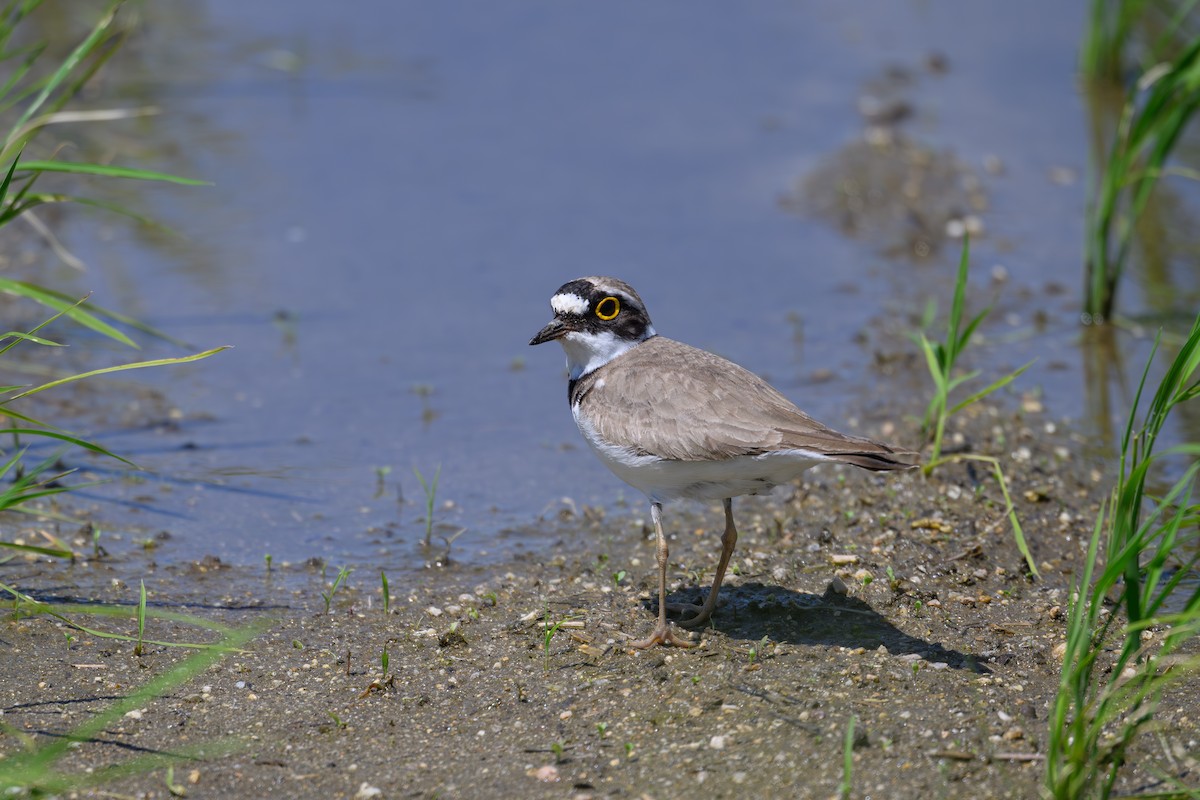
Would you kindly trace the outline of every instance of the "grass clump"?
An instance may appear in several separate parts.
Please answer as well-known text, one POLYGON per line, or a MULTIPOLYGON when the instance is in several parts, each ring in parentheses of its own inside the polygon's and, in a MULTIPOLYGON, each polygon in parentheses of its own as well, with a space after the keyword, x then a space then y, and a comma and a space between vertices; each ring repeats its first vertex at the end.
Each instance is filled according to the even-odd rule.
POLYGON ((1196 27, 1194 12, 1197 0, 1170 0, 1166 2, 1148 2, 1144 0, 1090 0, 1084 36, 1079 56, 1080 69, 1085 79, 1093 82, 1120 83, 1131 59, 1130 52, 1140 42, 1154 59, 1170 46, 1188 38, 1196 27))
POLYGON ((427 480, 418 468, 414 467, 413 471, 421 486, 424 494, 426 511, 424 520, 425 530, 423 546, 428 549, 431 545, 431 540, 434 523, 434 510, 438 485, 440 477, 441 466, 439 464, 431 480, 427 480))
MULTIPOLYGON (((38 136, 55 123, 116 120, 153 112, 149 109, 109 109, 71 111, 64 109, 116 51, 123 36, 114 24, 121 2, 110 3, 84 37, 58 64, 45 67, 40 63, 46 44, 19 45, 18 31, 43 0, 21 0, 4 4, 0 11, 0 62, 7 76, 0 88, 0 115, 12 121, 0 125, 0 229, 18 219, 26 219, 67 263, 75 263, 35 214, 40 206, 69 202, 97 206, 145 221, 127 209, 97 200, 34 188, 46 173, 191 184, 201 182, 162 173, 120 166, 64 161, 53 157, 32 160, 24 155, 31 149, 53 154, 52 148, 40 145, 38 136)), ((0 510, 24 510, 33 501, 75 488, 61 481, 73 470, 60 470, 58 454, 29 463, 29 447, 22 443, 32 438, 54 440, 130 463, 96 444, 64 432, 13 406, 23 399, 69 383, 119 371, 183 363, 207 357, 225 348, 215 348, 191 356, 128 363, 61 377, 33 387, 0 386, 0 415, 9 423, 0 430, 13 444, 0 450, 0 476, 12 479, 0 495, 0 510)), ((38 303, 55 313, 31 330, 0 333, 0 358, 17 346, 61 347, 63 343, 48 338, 41 331, 62 317, 125 346, 138 347, 118 325, 160 336, 158 332, 125 316, 55 290, 7 276, 0 276, 0 293, 38 303)), ((0 540, 0 547, 59 557, 72 555, 65 546, 42 547, 0 540)))
MULTIPOLYGON (((1119 281, 1129 259, 1137 225, 1160 178, 1173 171, 1166 165, 1185 129, 1200 107, 1200 37, 1196 37, 1175 57, 1150 67, 1139 78, 1124 105, 1113 142, 1103 162, 1095 167, 1086 217, 1084 322, 1101 323, 1113 316, 1119 281)), ((1196 178, 1196 171, 1176 169, 1174 173, 1196 178)))
POLYGON ((918 334, 918 341, 926 358, 927 367, 934 384, 934 392, 926 410, 922 425, 931 445, 931 454, 921 469, 927 476, 942 465, 958 461, 978 461, 990 465, 1004 497, 1007 515, 1018 547, 1031 573, 1036 576, 1038 571, 1026 541, 1014 507, 1003 470, 996 457, 967 453, 944 454, 943 450, 946 425, 950 417, 1009 384, 1030 366, 1030 362, 951 405, 951 394, 979 375, 978 371, 955 373, 958 359, 969 344, 973 334, 990 312, 990 306, 964 323, 965 292, 969 267, 969 241, 964 239, 944 341, 930 340, 923 331, 918 334))
POLYGON ((1093 80, 1118 81, 1124 66, 1124 55, 1144 6, 1146 0, 1091 0, 1084 39, 1080 52, 1080 68, 1084 75, 1093 80))
MULTIPOLYGON (((1200 506, 1192 501, 1192 490, 1200 470, 1200 443, 1188 443, 1156 451, 1157 438, 1173 411, 1200 394, 1200 320, 1198 316, 1188 337, 1171 362, 1139 422, 1139 410, 1158 341, 1143 374, 1124 433, 1116 485, 1098 517, 1070 610, 1059 689, 1051 709, 1044 788, 1048 798, 1110 798, 1135 738, 1151 725, 1164 690, 1173 682, 1194 672, 1200 662, 1195 656, 1180 659, 1179 649, 1200 631, 1200 586, 1183 582, 1197 564, 1196 529, 1200 506), (1146 485, 1151 472, 1173 467, 1178 471, 1182 462, 1182 473, 1165 494, 1155 496, 1146 485), (1106 606, 1115 597, 1115 609, 1106 606)), ((1180 796, 1197 796, 1200 787, 1182 791, 1180 796)))
POLYGON ((61 123, 104 122, 157 113, 156 108, 64 110, 118 49, 123 37, 115 22, 121 2, 110 3, 89 32, 49 74, 38 63, 47 45, 38 43, 23 47, 13 46, 17 30, 42 4, 42 0, 26 0, 6 3, 0 11, 0 62, 7 77, 0 89, 0 114, 13 109, 20 109, 0 140, 0 162, 6 173, 0 193, 0 226, 24 216, 66 262, 79 265, 32 212, 41 205, 72 202, 103 208, 145 222, 150 221, 128 209, 107 202, 59 193, 34 191, 34 185, 43 174, 52 173, 200 185, 204 182, 159 172, 114 165, 65 161, 55 158, 22 160, 27 147, 37 146, 36 139, 48 126, 61 123))
POLYGON ((333 600, 338 590, 346 581, 353 569, 343 566, 340 569, 328 591, 321 593, 324 603, 325 614, 329 614, 333 600))
MULTIPOLYGON (((7 448, 0 447, 0 477, 11 476, 12 480, 0 492, 0 511, 29 511, 31 502, 86 485, 62 483, 73 471, 59 469, 61 451, 31 464, 27 459, 30 447, 22 442, 31 439, 50 440, 106 456, 134 467, 131 462, 93 442, 71 434, 14 407, 20 401, 71 383, 123 371, 182 364, 207 358, 227 348, 220 347, 187 356, 126 363, 57 378, 35 386, 0 386, 0 418, 5 418, 11 423, 0 429, 0 435, 8 436, 12 444, 7 448)), ((79 301, 74 301, 29 331, 0 334, 0 357, 7 355, 12 348, 20 344, 50 347, 62 346, 41 335, 42 330, 65 315, 87 327, 134 346, 127 336, 97 317, 79 301)), ((43 547, 0 540, 0 547, 54 557, 69 557, 73 553, 64 546, 43 547)), ((6 291, 40 302, 52 296, 39 288, 0 278, 0 292, 6 291)))

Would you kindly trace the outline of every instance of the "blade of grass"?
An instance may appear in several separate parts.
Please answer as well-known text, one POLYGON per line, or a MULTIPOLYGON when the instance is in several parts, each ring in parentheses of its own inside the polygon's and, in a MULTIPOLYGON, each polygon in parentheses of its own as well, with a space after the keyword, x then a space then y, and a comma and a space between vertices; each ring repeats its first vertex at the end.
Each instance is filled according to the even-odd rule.
POLYGON ((20 170, 25 171, 50 172, 91 175, 156 182, 167 182, 181 185, 196 186, 209 186, 210 182, 149 170, 88 163, 38 160, 27 160, 20 163, 20 170))
MULTIPOLYGON (((54 309, 66 310, 68 318, 107 336, 106 332, 89 324, 91 320, 101 316, 168 342, 182 346, 182 342, 129 316, 87 301, 86 296, 82 302, 71 295, 24 281, 14 280, 0 276, 0 291, 29 299, 54 309), (76 311, 70 311, 77 303, 80 308, 76 311)), ((119 332, 116 340, 128 344, 136 349, 137 345, 119 332)))
POLYGON ((948 413, 952 415, 962 410, 994 392, 1006 386, 1036 362, 1032 360, 1020 368, 998 379, 991 384, 969 396, 952 407, 948 413))
POLYGON ((75 555, 72 551, 58 548, 51 548, 25 544, 19 544, 0 540, 0 547, 59 558, 70 558, 75 555))
POLYGON ((71 73, 102 41, 115 17, 119 3, 113 3, 84 40, 71 51, 46 83, 36 98, 26 108, 14 124, 9 135, 10 140, 46 104, 50 97, 67 79, 71 73))
POLYGON ((27 390, 12 397, 6 402, 10 402, 42 392, 59 386, 100 375, 144 368, 188 363, 204 359, 229 348, 229 346, 220 346, 193 355, 136 362, 93 370, 52 381, 27 390))
MULTIPOLYGON (((56 439, 119 461, 133 467, 137 466, 134 462, 111 451, 93 442, 68 434, 33 428, 2 428, 0 432, 2 434, 37 436, 56 439)), ((0 413, 7 414, 8 410, 0 409, 0 413)))
MULTIPOLYGON (((87 309, 83 300, 71 299, 61 293, 26 282, 0 276, 0 292, 26 298, 57 310, 78 324, 133 348, 137 349, 137 345, 127 335, 101 320, 87 309)), ((56 319, 57 315, 33 330, 36 330, 56 319)))

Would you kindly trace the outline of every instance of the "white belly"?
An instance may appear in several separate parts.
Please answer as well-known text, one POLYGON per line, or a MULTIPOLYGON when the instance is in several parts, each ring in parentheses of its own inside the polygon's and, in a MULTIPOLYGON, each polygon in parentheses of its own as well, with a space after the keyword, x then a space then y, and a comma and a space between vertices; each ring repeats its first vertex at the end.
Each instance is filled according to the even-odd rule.
POLYGON ((714 500, 743 495, 767 493, 777 486, 791 481, 807 469, 828 459, 820 454, 804 450, 786 450, 751 456, 742 456, 716 461, 688 461, 666 460, 650 455, 639 455, 600 440, 595 431, 573 408, 576 423, 585 439, 601 461, 621 479, 645 493, 653 503, 682 498, 701 500, 714 500))

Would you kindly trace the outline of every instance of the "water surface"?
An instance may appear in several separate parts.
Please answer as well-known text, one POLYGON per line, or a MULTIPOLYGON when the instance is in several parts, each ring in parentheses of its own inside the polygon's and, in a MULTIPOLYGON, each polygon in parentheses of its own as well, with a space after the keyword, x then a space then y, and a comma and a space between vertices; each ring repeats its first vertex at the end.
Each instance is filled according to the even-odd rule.
MULTIPOLYGON (((1087 116, 1073 73, 1086 3, 863 2, 822 7, 792 3, 502 3, 253 3, 212 0, 147 4, 145 24, 120 56, 95 105, 157 104, 164 114, 119 127, 99 148, 115 161, 166 169, 213 182, 201 190, 124 185, 114 192, 180 231, 175 239, 93 215, 71 214, 62 236, 89 267, 73 284, 200 347, 229 344, 235 349, 191 367, 146 376, 183 414, 177 428, 103 429, 104 440, 154 471, 144 483, 117 482, 94 492, 118 531, 174 534, 167 558, 211 554, 239 562, 319 556, 398 569, 422 564, 423 505, 414 467, 430 477, 439 467, 442 534, 465 528, 454 554, 473 561, 523 538, 497 532, 529 525, 563 503, 643 502, 584 450, 566 407, 562 352, 525 343, 548 318, 552 290, 580 274, 614 274, 639 289, 660 332, 725 355, 770 378, 809 412, 838 427, 860 410, 892 404, 897 416, 921 407, 921 364, 887 378, 875 368, 876 352, 913 352, 905 336, 932 295, 948 299, 956 243, 916 260, 844 231, 803 208, 804 181, 864 136, 859 97, 880 91, 912 106, 903 135, 972 174, 987 202, 974 252, 973 292, 1000 303, 980 364, 993 371, 1039 357, 1022 386, 1040 389, 1054 414, 1081 417, 1088 409, 1078 321, 1087 116)), ((151 342, 153 354, 180 352, 151 342)), ((1132 281, 1129 303, 1143 302, 1132 281)))

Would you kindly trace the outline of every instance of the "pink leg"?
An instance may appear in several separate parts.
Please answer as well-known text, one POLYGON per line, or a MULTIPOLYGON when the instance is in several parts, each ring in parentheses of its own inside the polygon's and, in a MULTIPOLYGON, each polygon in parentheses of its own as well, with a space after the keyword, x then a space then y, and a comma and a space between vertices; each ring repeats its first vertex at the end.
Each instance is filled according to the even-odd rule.
POLYGON ((702 606, 692 604, 673 606, 671 610, 694 611, 695 616, 677 622, 682 627, 689 628, 699 626, 707 622, 716 608, 721 585, 737 540, 737 531, 733 519, 731 498, 725 498, 724 503, 726 519, 726 526, 721 539, 722 550, 712 586, 706 600, 702 606))
POLYGON ((650 636, 632 643, 634 648, 645 649, 660 644, 669 646, 692 647, 696 644, 677 634, 671 629, 667 620, 666 587, 666 573, 669 551, 661 520, 661 503, 651 503, 651 514, 656 530, 656 557, 659 575, 659 598, 657 623, 650 636))

